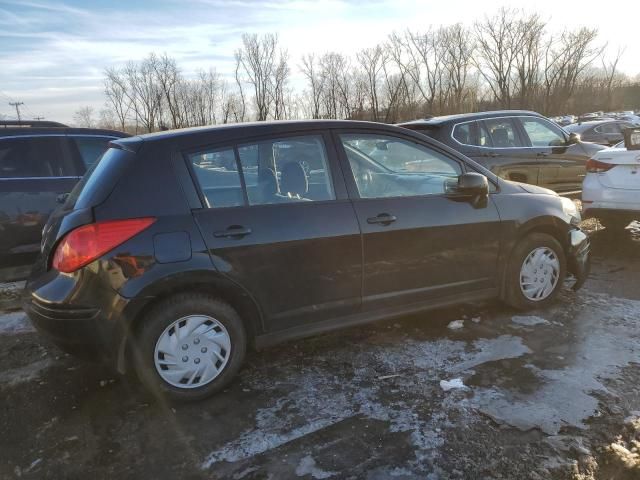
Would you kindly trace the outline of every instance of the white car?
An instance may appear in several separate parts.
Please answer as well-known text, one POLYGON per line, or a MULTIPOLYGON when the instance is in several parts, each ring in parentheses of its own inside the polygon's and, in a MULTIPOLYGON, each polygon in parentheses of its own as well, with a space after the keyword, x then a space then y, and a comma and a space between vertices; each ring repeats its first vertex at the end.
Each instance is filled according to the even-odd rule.
POLYGON ((629 150, 621 143, 612 148, 605 149, 598 152, 588 161, 586 168, 587 172, 583 182, 582 199, 583 217, 596 217, 608 229, 622 231, 631 221, 640 220, 640 150, 629 150))

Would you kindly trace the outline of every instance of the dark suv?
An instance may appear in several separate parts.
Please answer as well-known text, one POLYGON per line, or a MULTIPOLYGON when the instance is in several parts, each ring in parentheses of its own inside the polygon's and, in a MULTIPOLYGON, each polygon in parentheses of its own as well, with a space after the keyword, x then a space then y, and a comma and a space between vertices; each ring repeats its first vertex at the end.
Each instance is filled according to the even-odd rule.
POLYGON ((488 168, 497 175, 506 179, 545 187, 558 192, 579 191, 586 172, 586 163, 602 146, 581 141, 579 135, 571 135, 557 125, 536 112, 507 110, 436 117, 401 124, 401 126, 421 132, 446 144, 488 168))
POLYGON ((0 282, 25 278, 40 249, 41 232, 50 213, 74 186, 85 172, 106 149, 109 141, 126 136, 120 132, 105 130, 78 128, 70 128, 56 122, 30 122, 0 121, 0 282))
POLYGON ((25 308, 36 327, 66 351, 111 360, 121 372, 131 363, 149 390, 178 399, 200 399, 224 387, 240 368, 247 346, 261 347, 308 335, 459 302, 497 297, 520 309, 547 305, 559 293, 567 273, 575 275, 577 289, 588 274, 589 242, 578 226, 579 215, 573 202, 545 189, 505 181, 441 143, 407 129, 364 122, 308 121, 247 124, 172 131, 115 141, 94 170, 84 178, 46 225, 41 257, 28 284, 25 308))
POLYGON ((632 123, 628 122, 609 119, 600 121, 587 121, 569 125, 565 127, 568 132, 578 134, 582 140, 600 144, 606 146, 613 146, 624 140, 624 130, 635 127, 632 123))

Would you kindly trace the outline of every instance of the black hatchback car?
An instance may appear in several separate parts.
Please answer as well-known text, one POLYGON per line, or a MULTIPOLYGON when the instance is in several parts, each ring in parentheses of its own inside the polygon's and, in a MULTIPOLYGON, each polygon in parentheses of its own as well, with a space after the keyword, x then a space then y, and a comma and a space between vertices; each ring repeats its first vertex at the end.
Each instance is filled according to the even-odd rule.
POLYGON ((586 173, 586 163, 602 146, 581 141, 580 136, 568 133, 553 122, 539 114, 529 111, 506 110, 465 114, 437 117, 405 123, 401 126, 423 133, 455 149, 489 169, 498 176, 510 180, 541 186, 559 192, 577 191, 581 189, 582 182, 586 173))
POLYGON ((127 135, 118 131, 81 128, 71 128, 56 122, 36 121, 32 122, 0 121, 0 282, 26 278, 40 249, 42 229, 50 214, 60 203, 84 174, 105 150, 110 141, 127 135))
POLYGON ((84 178, 46 225, 41 257, 27 288, 25 308, 37 329, 67 351, 113 361, 121 372, 131 364, 150 391, 178 399, 201 399, 223 388, 240 369, 247 346, 262 347, 308 335, 459 302, 497 297, 520 309, 547 305, 559 292, 568 273, 573 274, 577 289, 588 275, 589 241, 577 225, 580 219, 573 202, 545 189, 505 181, 445 145, 403 128, 363 122, 337 121, 304 121, 249 124, 168 131, 115 141, 94 170, 84 178))

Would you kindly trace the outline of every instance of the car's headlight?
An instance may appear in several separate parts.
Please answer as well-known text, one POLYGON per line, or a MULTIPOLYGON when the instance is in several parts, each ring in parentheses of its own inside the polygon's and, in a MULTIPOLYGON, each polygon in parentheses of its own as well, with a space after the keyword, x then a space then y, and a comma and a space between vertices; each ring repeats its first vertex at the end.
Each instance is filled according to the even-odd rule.
POLYGON ((578 225, 581 221, 581 216, 576 204, 573 200, 565 197, 560 197, 564 214, 568 216, 571 224, 578 225))

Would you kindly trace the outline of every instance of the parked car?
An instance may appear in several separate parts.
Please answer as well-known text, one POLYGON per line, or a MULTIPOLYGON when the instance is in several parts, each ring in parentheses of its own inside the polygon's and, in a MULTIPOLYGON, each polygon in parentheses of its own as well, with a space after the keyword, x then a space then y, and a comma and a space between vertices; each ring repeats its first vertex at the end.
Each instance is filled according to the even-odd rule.
POLYGON ((599 152, 587 163, 587 174, 584 181, 582 196, 583 211, 586 217, 596 217, 606 228, 616 232, 621 232, 631 221, 640 220, 640 128, 634 128, 627 136, 634 132, 636 136, 635 141, 629 138, 614 147, 599 152))
POLYGON ((447 146, 404 128, 365 122, 335 121, 305 121, 244 124, 172 131, 114 141, 98 165, 73 191, 64 205, 53 214, 46 226, 41 258, 27 287, 25 308, 36 328, 68 352, 110 360, 123 372, 131 364, 150 391, 180 400, 201 399, 225 387, 239 370, 248 346, 262 347, 308 335, 459 302, 497 297, 518 308, 544 307, 556 297, 568 272, 575 276, 578 289, 588 273, 589 240, 578 227, 580 217, 573 202, 546 189, 507 182, 447 146), (235 165, 225 166, 228 157, 235 157, 235 165))
POLYGON ((542 186, 558 192, 563 192, 579 190, 585 173, 586 163, 593 154, 604 147, 582 142, 578 135, 571 135, 549 120, 535 112, 507 110, 436 117, 401 124, 400 126, 421 132, 448 145, 491 170, 495 174, 505 179, 542 186))
POLYGON ((106 130, 78 128, 70 128, 55 122, 28 122, 0 121, 0 282, 25 278, 40 249, 42 229, 50 213, 73 187, 85 172, 105 150, 109 141, 126 136, 124 133, 106 130))
POLYGON ((580 135, 581 139, 586 142, 591 142, 607 146, 612 146, 623 140, 623 130, 634 126, 631 122, 613 120, 609 120, 589 121, 570 125, 565 127, 568 132, 580 135))

